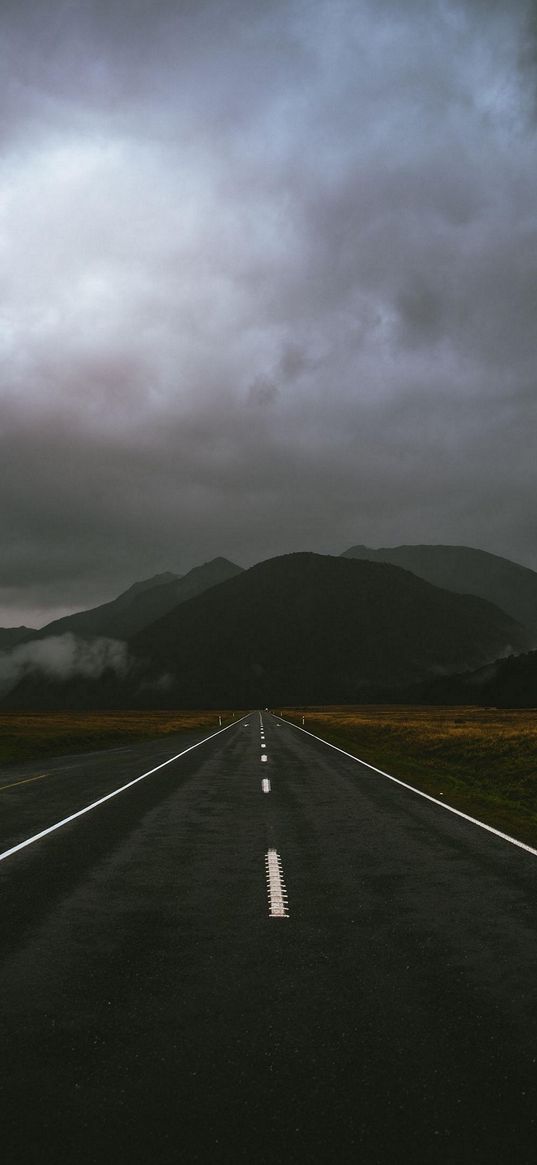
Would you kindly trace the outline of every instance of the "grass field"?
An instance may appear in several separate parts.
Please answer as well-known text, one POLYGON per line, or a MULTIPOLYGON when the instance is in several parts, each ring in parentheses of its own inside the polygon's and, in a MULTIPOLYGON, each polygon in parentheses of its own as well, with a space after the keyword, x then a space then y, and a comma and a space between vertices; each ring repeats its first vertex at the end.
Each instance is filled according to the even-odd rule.
POLYGON ((504 710, 454 707, 362 706, 357 708, 283 709, 283 715, 301 726, 304 715, 304 727, 391 774, 528 843, 537 846, 537 710, 504 710))
MULTIPOLYGON (((212 711, 185 711, 169 712, 150 711, 146 712, 66 712, 0 713, 0 764, 29 760, 43 756, 88 751, 109 747, 135 740, 144 740, 199 728, 214 730, 219 727, 219 713, 212 711)), ((232 712, 226 711, 221 714, 223 727, 234 717, 232 712)))

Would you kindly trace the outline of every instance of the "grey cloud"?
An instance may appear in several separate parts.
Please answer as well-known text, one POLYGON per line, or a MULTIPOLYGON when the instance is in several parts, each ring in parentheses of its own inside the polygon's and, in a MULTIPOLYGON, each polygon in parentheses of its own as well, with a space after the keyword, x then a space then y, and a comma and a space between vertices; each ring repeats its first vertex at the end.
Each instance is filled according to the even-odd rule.
POLYGON ((537 219, 534 127, 528 115, 529 65, 521 65, 532 4, 326 0, 135 3, 32 3, 2 6, 0 28, 5 32, 0 305, 3 590, 1 623, 40 620, 111 597, 136 578, 224 554, 246 565, 269 554, 303 548, 337 552, 352 542, 465 541, 536 565, 533 452, 537 219))
POLYGON ((312 361, 307 352, 298 345, 289 341, 285 346, 278 363, 278 372, 284 382, 288 384, 312 367, 312 361))
POLYGON ((248 389, 248 400, 252 403, 263 406, 272 405, 279 399, 282 389, 290 385, 303 374, 315 367, 315 362, 302 347, 288 340, 284 345, 282 351, 273 368, 270 375, 260 374, 255 377, 248 389))
POLYGON ((273 404, 279 396, 279 389, 276 383, 268 377, 262 376, 257 376, 248 389, 248 398, 250 402, 261 406, 273 404))

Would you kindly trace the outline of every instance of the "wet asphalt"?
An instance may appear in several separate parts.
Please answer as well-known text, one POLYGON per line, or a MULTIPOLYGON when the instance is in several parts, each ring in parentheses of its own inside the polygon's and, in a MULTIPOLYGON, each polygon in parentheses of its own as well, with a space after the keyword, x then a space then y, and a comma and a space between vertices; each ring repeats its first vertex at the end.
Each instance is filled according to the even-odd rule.
MULTIPOLYGON (((255 712, 86 814, 1 861, 2 951, 0 966, 1 1075, 0 1104, 2 1156, 11 1163, 243 1162, 490 1163, 533 1163, 537 1156, 537 859, 371 771, 266 712, 255 712), (267 850, 277 849, 288 897, 288 917, 270 917, 265 870, 267 850)), ((205 731, 123 748, 4 769, 0 792, 0 852, 5 851, 205 738, 205 731)))

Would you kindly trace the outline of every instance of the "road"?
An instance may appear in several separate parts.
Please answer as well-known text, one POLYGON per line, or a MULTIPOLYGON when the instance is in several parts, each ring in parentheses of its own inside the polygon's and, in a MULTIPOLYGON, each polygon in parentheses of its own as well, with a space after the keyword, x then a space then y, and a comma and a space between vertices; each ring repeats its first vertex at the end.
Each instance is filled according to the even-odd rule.
POLYGON ((6 1163, 256 1162, 289 1163, 534 1163, 536 1155, 537 964, 537 857, 463 820, 271 715, 256 712, 203 742, 207 730, 169 740, 4 770, 0 792, 2 853, 126 784, 130 787, 0 862, 3 909, 0 1002, 3 1063, 1 1097, 2 1152, 6 1163), (199 745, 134 784, 129 782, 190 746, 199 745))

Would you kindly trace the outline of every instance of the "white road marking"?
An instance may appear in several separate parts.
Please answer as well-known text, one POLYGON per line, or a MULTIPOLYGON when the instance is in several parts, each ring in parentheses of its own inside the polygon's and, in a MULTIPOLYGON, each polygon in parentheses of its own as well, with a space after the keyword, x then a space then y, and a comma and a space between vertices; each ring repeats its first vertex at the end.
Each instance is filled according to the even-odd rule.
POLYGON ((142 780, 210 740, 240 723, 240 719, 231 723, 183 750, 177 754, 99 799, 56 823, 12 847, 0 854, 0 862, 5 859, 73 821, 135 785, 142 780))
POLYGON ((391 781, 442 808, 521 849, 537 857, 537 849, 455 808, 444 801, 438 799, 376 767, 309 731, 290 721, 283 722, 310 736, 358 763, 385 777, 391 781))
POLYGON ((266 778, 262 780, 262 791, 265 793, 270 793, 271 789, 271 784, 270 780, 266 778))
POLYGON ((288 898, 284 880, 280 855, 274 848, 270 848, 267 852, 265 859, 266 875, 270 917, 289 917, 288 898))
POLYGON ((262 754, 260 758, 262 762, 266 762, 268 758, 266 754, 262 754))
POLYGON ((262 749, 266 749, 266 743, 261 743, 261 747, 262 749))

